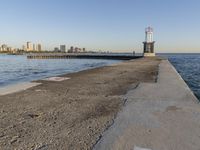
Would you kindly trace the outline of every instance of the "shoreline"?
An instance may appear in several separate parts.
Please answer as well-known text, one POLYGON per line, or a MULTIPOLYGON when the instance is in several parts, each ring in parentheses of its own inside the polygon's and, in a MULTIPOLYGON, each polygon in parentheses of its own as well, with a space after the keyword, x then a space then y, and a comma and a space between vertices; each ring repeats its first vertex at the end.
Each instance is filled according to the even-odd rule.
POLYGON ((20 82, 22 83, 18 83, 14 84, 1 87, 0 88, 0 96, 11 94, 26 90, 33 87, 40 85, 42 83, 30 82, 20 82))
MULTIPOLYGON (((21 91, 26 90, 33 87, 37 86, 43 83, 40 83, 40 81, 48 81, 49 78, 56 77, 63 77, 71 74, 78 73, 84 71, 95 69, 108 66, 115 66, 123 62, 125 62, 128 60, 121 60, 123 61, 116 62, 112 64, 108 64, 101 66, 97 66, 93 68, 89 68, 77 71, 66 73, 59 74, 54 76, 52 76, 54 75, 43 78, 34 80, 36 79, 34 79, 30 81, 25 81, 24 83, 24 81, 11 84, 6 85, 1 87, 0 85, 0 96, 3 96, 4 95, 16 93, 21 91)), ((50 79, 49 81, 51 82, 50 79)), ((53 80, 52 82, 54 82, 53 80)), ((56 80, 55 82, 57 82, 56 80)))

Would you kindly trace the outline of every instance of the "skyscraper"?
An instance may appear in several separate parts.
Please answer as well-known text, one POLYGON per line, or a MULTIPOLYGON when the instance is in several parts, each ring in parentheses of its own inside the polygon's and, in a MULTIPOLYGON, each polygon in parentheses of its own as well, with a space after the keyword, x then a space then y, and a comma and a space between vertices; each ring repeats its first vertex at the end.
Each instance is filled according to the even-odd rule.
POLYGON ((37 45, 33 44, 33 51, 34 51, 38 50, 36 48, 36 46, 37 45))
POLYGON ((1 46, 2 50, 3 51, 7 51, 7 46, 8 45, 4 44, 1 46))
POLYGON ((62 52, 66 52, 66 45, 60 45, 60 51, 62 52))
POLYGON ((37 51, 42 51, 42 45, 41 44, 37 44, 37 51))
POLYGON ((26 49, 28 51, 32 51, 33 49, 31 42, 27 42, 26 49))
POLYGON ((68 51, 68 53, 73 53, 74 49, 74 47, 72 45, 68 51))
POLYGON ((24 50, 26 50, 26 46, 24 44, 22 47, 22 50, 26 51, 24 50))

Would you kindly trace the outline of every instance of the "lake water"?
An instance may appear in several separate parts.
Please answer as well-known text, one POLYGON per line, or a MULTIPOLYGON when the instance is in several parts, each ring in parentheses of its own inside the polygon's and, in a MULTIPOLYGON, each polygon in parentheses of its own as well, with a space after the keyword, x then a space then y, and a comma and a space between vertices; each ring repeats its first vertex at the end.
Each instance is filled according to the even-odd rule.
MULTIPOLYGON (((1 87, 22 82, 26 82, 30 81, 58 75, 75 72, 88 69, 109 65, 114 63, 121 62, 118 60, 111 60, 89 59, 57 59, 35 60, 29 60, 24 56, 1 55, 0 56, 0 87, 1 87)), ((200 54, 165 54, 164 56, 168 58, 182 77, 200 100, 200 54)))
POLYGON ((0 56, 0 87, 1 87, 18 83, 22 82, 26 82, 44 78, 63 74, 68 73, 77 72, 83 70, 109 65, 114 63, 121 62, 118 60, 110 60, 90 59, 50 59, 30 60, 25 57, 27 56, 1 55, 0 56))
POLYGON ((185 81, 194 93, 199 99, 200 101, 200 54, 168 54, 167 56, 170 61, 174 66, 176 69, 180 74, 185 81))

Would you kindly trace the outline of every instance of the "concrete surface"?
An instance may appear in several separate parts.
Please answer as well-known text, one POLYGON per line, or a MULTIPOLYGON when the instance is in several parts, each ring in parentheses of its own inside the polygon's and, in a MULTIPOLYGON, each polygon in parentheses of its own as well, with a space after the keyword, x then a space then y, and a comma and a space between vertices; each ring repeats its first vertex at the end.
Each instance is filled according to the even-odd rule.
MULTIPOLYGON (((122 109, 126 100, 122 98, 128 91, 130 86, 134 84, 136 86, 142 82, 154 82, 157 77, 159 65, 162 59, 155 57, 151 58, 144 58, 121 62, 115 65, 101 67, 63 75, 62 77, 71 79, 58 82, 39 80, 34 82, 42 83, 42 84, 20 92, 14 93, 8 95, 0 96, 0 150, 83 150, 88 150, 92 149, 99 137, 113 122, 113 120, 118 112, 122 109)), ((52 78, 56 80, 61 78, 52 78)))
POLYGON ((134 90, 131 90, 126 94, 127 100, 126 106, 123 109, 117 116, 114 123, 102 136, 99 142, 95 145, 94 150, 136 150, 140 149, 161 150, 200 150, 200 107, 199 103, 197 99, 180 76, 173 67, 167 60, 163 60, 159 68, 159 74, 157 83, 144 83, 140 84, 138 88, 134 90))

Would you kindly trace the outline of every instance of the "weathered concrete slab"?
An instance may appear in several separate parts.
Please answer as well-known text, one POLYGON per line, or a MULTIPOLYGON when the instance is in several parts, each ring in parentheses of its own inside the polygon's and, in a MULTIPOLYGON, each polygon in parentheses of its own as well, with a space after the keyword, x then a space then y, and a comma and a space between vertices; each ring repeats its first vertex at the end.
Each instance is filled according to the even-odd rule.
POLYGON ((97 150, 133 150, 137 148, 144 148, 154 150, 200 150, 200 107, 199 103, 197 99, 179 75, 174 68, 167 60, 163 60, 160 66, 158 79, 157 83, 144 83, 140 84, 138 88, 134 90, 130 90, 126 96, 128 100, 126 105, 122 111, 118 115, 113 126, 112 126, 104 133, 102 138, 97 144, 94 149, 97 150))

